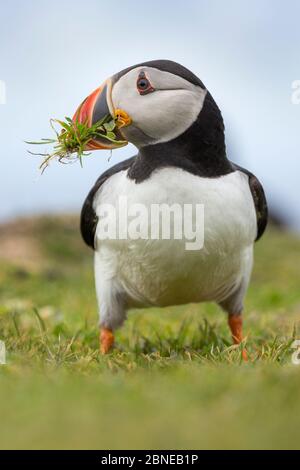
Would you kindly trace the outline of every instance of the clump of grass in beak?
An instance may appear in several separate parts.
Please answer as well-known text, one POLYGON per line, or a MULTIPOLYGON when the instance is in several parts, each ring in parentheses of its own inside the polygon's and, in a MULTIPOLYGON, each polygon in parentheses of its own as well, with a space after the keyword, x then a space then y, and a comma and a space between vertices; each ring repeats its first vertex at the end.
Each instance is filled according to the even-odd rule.
POLYGON ((73 121, 70 117, 66 117, 64 121, 56 119, 51 119, 50 122, 51 127, 55 133, 56 139, 45 139, 35 142, 26 141, 27 144, 34 145, 53 145, 53 151, 50 153, 36 153, 29 151, 30 154, 45 157, 39 167, 43 173, 51 161, 56 159, 61 163, 70 163, 79 160, 82 167, 82 158, 91 154, 85 151, 90 141, 99 139, 103 139, 115 144, 122 146, 128 142, 117 139, 115 131, 117 127, 118 117, 113 118, 107 114, 104 118, 91 126, 86 122, 81 124, 78 120, 73 121), (57 124, 61 129, 59 130, 56 129, 57 124))

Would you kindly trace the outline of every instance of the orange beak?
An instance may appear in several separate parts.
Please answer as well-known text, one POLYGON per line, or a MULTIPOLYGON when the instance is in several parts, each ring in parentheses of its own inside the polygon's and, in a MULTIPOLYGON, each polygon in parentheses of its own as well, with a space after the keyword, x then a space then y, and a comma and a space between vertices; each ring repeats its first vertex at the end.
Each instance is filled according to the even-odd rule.
POLYGON ((117 144, 100 137, 96 139, 90 140, 85 149, 86 150, 111 149, 118 148, 127 145, 127 141, 121 133, 120 128, 130 124, 131 120, 125 111, 114 109, 111 97, 111 80, 109 79, 87 97, 77 109, 73 117, 73 122, 85 123, 90 127, 107 116, 111 116, 112 119, 116 119, 116 127, 114 131, 117 140, 123 142, 117 144))

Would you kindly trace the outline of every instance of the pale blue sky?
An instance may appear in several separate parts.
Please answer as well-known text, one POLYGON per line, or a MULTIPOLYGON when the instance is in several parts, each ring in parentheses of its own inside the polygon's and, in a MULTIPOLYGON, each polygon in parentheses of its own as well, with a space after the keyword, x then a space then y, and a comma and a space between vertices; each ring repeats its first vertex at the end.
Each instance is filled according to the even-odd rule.
POLYGON ((117 0, 107 2, 100 0, 11 0, 0 5, 0 79, 7 83, 7 105, 0 105, 0 156, 1 160, 0 219, 37 212, 79 210, 85 196, 95 180, 101 172, 115 163, 134 154, 134 148, 129 146, 114 152, 110 163, 107 152, 97 152, 86 161, 83 169, 78 165, 63 166, 54 163, 41 178, 37 169, 39 159, 27 155, 24 140, 50 136, 48 118, 70 116, 83 98, 109 76, 125 67, 141 61, 160 58, 171 59, 181 63, 195 72, 203 81, 221 107, 225 121, 229 157, 240 162, 258 175, 266 188, 269 199, 287 213, 294 226, 300 230, 299 202, 300 196, 299 172, 300 168, 300 105, 291 104, 292 82, 300 78, 300 2, 296 0, 203 0, 165 1, 117 0))

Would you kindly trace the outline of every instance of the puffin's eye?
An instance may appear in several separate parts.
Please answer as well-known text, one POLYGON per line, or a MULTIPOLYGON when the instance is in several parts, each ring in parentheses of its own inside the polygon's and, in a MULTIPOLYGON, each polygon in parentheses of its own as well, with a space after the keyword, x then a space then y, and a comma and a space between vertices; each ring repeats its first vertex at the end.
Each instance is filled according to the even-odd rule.
POLYGON ((141 79, 138 80, 138 88, 142 90, 144 90, 148 88, 149 86, 149 81, 146 79, 141 78, 141 79))
POLYGON ((144 72, 141 72, 137 80, 137 88, 140 94, 143 95, 153 92, 154 90, 150 82, 146 76, 144 72))

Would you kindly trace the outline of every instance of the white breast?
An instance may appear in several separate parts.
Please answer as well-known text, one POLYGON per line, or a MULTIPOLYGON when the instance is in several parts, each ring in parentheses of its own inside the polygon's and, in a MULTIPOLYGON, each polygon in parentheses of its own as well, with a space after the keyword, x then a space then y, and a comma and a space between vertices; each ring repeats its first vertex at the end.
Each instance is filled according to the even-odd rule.
POLYGON ((139 202, 149 208, 151 204, 204 204, 204 248, 196 251, 186 251, 185 246, 186 240, 100 240, 98 230, 96 234, 98 276, 115 279, 128 296, 132 305, 139 304, 145 305, 152 304, 161 306, 209 300, 222 301, 238 286, 251 264, 252 247, 256 236, 256 214, 246 175, 238 171, 218 178, 203 178, 176 168, 166 168, 155 172, 144 182, 137 184, 127 177, 127 171, 119 172, 108 179, 99 190, 94 201, 95 212, 99 215, 100 205, 108 203, 117 207, 120 196, 127 196, 128 207, 139 202))

